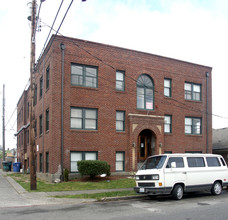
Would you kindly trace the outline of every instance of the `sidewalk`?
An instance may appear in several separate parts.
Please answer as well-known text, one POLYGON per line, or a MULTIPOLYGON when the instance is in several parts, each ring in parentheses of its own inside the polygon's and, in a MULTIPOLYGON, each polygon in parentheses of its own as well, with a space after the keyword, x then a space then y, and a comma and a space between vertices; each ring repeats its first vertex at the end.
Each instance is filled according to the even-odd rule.
MULTIPOLYGON (((61 195, 68 195, 85 194, 89 194, 106 192, 117 191, 132 190, 132 188, 122 189, 108 189, 94 190, 72 191, 50 192, 28 192, 19 184, 14 180, 10 177, 6 175, 8 174, 0 169, 0 208, 5 207, 29 206, 35 205, 54 204, 60 204, 64 203, 75 204, 91 202, 98 201, 95 199, 75 199, 59 198, 55 198, 52 196, 61 195)), ((141 197, 140 194, 139 196, 121 197, 122 200, 123 199, 131 199, 141 197)), ((119 199, 121 198, 116 197, 117 198, 108 198, 104 200, 110 200, 115 200, 119 199)))

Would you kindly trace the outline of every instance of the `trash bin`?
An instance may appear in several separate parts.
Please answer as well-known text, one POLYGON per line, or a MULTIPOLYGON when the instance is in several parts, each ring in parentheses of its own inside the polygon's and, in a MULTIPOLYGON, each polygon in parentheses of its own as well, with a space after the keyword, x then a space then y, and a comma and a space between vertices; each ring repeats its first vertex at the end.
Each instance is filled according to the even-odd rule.
POLYGON ((4 161, 2 163, 3 167, 3 171, 7 171, 5 172, 11 171, 11 168, 12 162, 4 161))
POLYGON ((20 162, 17 162, 13 163, 13 172, 20 172, 21 164, 20 162))

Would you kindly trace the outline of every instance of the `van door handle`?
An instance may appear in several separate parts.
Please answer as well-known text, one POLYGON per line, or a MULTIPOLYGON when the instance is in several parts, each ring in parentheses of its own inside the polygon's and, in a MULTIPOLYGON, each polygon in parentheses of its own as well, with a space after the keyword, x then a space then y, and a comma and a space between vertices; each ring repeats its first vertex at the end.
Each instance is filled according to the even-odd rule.
POLYGON ((183 174, 187 174, 187 172, 183 172, 183 174))

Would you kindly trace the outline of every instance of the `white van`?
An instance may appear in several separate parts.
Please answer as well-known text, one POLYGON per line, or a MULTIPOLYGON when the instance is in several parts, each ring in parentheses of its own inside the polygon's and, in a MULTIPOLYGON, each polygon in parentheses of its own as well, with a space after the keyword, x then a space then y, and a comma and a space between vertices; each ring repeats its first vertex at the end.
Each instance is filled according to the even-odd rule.
POLYGON ((226 163, 221 155, 209 154, 162 154, 148 157, 136 174, 136 186, 134 189, 137 193, 146 194, 150 196, 158 194, 169 194, 173 195, 174 199, 178 200, 182 199, 184 193, 187 193, 201 191, 211 191, 212 195, 217 195, 221 194, 223 186, 228 186, 228 169, 226 163))

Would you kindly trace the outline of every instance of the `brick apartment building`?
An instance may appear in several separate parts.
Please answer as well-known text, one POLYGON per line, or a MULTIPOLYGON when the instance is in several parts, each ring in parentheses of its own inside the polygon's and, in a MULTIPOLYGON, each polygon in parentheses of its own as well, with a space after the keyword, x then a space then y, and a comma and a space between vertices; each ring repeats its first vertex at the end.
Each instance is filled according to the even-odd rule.
MULTIPOLYGON (((131 172, 136 170, 139 163, 145 160, 147 156, 161 153, 212 152, 212 109, 211 68, 204 66, 156 55, 83 40, 53 35, 43 54, 37 62, 35 76, 35 94, 34 98, 35 120, 36 163, 37 173, 51 177, 56 173, 60 167, 69 169, 70 173, 77 173, 77 160, 106 160, 111 166, 111 172, 131 172)), ((18 159, 22 162, 25 170, 29 165, 29 111, 30 89, 28 88, 22 95, 18 103, 17 136, 18 159)))

